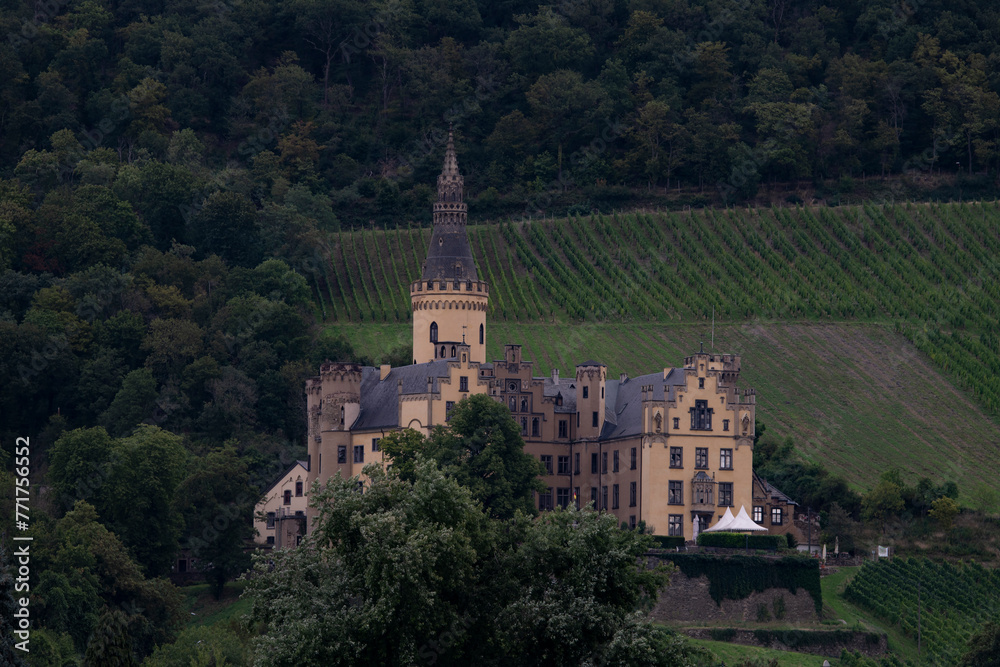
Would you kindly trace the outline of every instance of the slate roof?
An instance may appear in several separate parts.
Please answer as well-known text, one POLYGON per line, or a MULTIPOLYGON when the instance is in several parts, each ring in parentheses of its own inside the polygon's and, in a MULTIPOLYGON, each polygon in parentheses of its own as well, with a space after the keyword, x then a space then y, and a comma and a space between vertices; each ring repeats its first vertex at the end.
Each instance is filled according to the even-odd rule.
POLYGON ((683 369, 674 368, 669 370, 665 379, 662 372, 630 378, 623 383, 616 380, 607 380, 606 385, 606 403, 608 407, 606 413, 613 411, 613 418, 606 414, 606 420, 600 438, 605 439, 627 437, 640 434, 642 430, 641 388, 645 385, 653 385, 652 399, 658 401, 669 401, 676 400, 676 386, 685 386, 685 377, 683 369))
POLYGON ((350 430, 367 430, 383 428, 394 428, 398 426, 399 404, 398 384, 402 381, 401 393, 405 395, 422 394, 427 393, 427 377, 433 377, 432 392, 440 391, 439 378, 448 377, 448 360, 436 360, 426 363, 392 368, 389 374, 384 380, 380 380, 380 369, 373 367, 363 367, 362 373, 360 412, 350 430))

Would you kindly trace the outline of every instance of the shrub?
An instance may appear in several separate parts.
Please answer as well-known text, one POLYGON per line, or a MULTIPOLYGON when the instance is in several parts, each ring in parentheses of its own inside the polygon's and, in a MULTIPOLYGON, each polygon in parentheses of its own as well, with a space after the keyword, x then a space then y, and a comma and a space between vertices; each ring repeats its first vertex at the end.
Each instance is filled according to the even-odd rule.
POLYGON ((652 535, 653 538, 656 544, 654 548, 667 549, 672 549, 683 546, 685 542, 684 538, 681 536, 670 536, 652 535))
POLYGON ((697 541, 699 546, 730 548, 742 548, 775 550, 788 547, 785 535, 747 535, 735 533, 718 532, 720 533, 704 533, 699 535, 697 541))
POLYGON ((757 605, 757 611, 756 618, 757 622, 766 622, 772 620, 766 603, 761 603, 757 605))

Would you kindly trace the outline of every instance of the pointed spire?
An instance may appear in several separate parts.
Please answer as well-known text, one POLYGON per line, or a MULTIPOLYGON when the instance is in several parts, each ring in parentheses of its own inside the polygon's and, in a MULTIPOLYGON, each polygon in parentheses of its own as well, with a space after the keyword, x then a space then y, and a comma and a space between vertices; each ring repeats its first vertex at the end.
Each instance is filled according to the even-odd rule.
POLYGON ((454 143, 453 129, 449 125, 449 130, 443 168, 441 175, 449 179, 460 177, 454 143))
POLYGON ((454 142, 453 128, 449 128, 442 172, 437 179, 438 199, 433 206, 433 219, 434 229, 422 273, 423 280, 441 278, 463 280, 477 280, 476 269, 466 231, 468 206, 463 200, 464 179, 459 171, 454 142))
POLYGON ((454 142, 453 130, 450 126, 442 171, 438 178, 438 202, 462 203, 463 199, 463 192, 464 180, 459 171, 454 142))

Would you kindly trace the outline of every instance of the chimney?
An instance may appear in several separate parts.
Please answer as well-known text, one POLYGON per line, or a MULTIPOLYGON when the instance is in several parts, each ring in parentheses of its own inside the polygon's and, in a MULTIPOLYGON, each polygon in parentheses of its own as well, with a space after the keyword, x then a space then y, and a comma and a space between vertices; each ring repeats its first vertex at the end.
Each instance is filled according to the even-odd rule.
POLYGON ((627 373, 621 373, 620 376, 620 383, 623 384, 627 382, 629 378, 628 377, 627 373))
POLYGON ((552 381, 554 384, 558 384, 559 380, 559 369, 553 367, 552 372, 552 381))
POLYGON ((389 374, 391 370, 391 365, 387 364, 382 364, 380 367, 380 381, 383 381, 389 374))

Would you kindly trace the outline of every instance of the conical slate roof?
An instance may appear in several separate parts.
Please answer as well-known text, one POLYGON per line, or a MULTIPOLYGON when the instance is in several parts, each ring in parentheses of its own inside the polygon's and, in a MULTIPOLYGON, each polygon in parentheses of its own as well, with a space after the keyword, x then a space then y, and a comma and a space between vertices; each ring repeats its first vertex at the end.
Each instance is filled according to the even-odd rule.
POLYGON ((476 268, 467 234, 467 205, 463 200, 464 179, 459 171, 454 145, 453 132, 449 130, 443 168, 438 178, 438 200, 434 205, 433 219, 434 223, 433 231, 422 273, 422 280, 444 279, 449 280, 478 280, 476 268))

